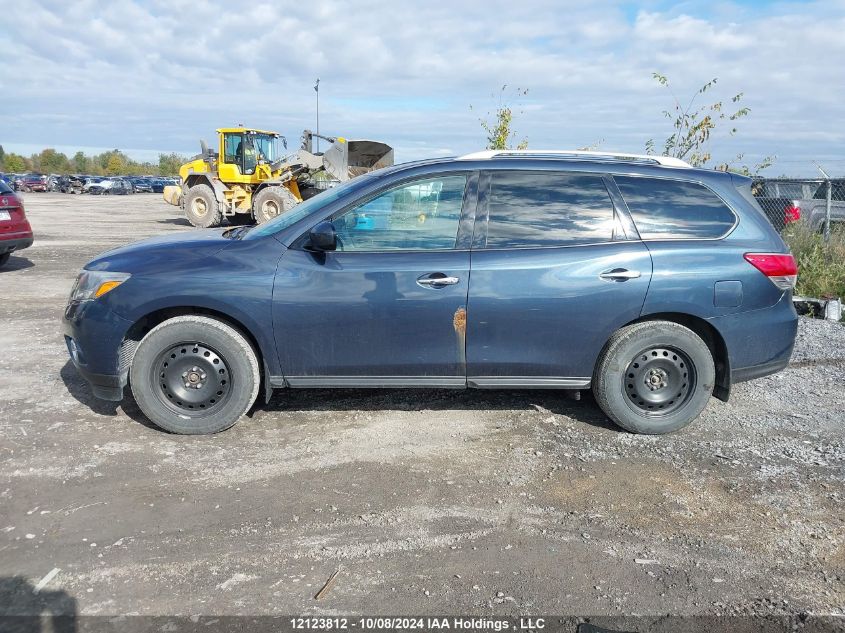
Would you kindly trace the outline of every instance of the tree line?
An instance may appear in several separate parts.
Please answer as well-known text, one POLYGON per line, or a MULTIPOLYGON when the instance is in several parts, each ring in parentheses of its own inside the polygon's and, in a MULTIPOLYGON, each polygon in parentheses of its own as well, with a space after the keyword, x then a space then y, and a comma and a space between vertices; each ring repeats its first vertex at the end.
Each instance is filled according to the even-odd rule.
POLYGON ((28 157, 11 152, 7 154, 0 145, 0 171, 14 173, 36 172, 46 174, 81 174, 103 176, 126 175, 149 175, 172 176, 178 175, 179 166, 188 161, 186 157, 176 153, 160 153, 158 162, 146 161, 136 161, 117 149, 94 155, 87 155, 80 150, 70 157, 50 147, 28 157))

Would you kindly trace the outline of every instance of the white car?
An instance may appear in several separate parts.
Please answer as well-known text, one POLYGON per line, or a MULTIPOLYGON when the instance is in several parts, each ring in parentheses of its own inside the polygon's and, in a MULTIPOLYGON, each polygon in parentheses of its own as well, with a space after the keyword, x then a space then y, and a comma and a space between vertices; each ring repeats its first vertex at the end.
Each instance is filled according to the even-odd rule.
POLYGON ((96 195, 125 195, 135 192, 130 181, 119 179, 107 179, 93 184, 89 187, 86 185, 88 193, 96 195))

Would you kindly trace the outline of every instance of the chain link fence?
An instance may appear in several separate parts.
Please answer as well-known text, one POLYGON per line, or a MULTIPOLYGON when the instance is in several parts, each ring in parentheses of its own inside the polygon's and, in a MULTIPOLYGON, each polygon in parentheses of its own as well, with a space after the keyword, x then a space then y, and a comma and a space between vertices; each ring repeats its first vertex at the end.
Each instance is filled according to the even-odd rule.
POLYGON ((781 233, 792 224, 799 223, 824 236, 825 242, 829 241, 831 228, 845 227, 845 179, 812 179, 767 178, 755 179, 752 185, 752 192, 772 224, 781 233))
POLYGON ((845 296, 845 179, 820 178, 806 179, 780 178, 759 178, 752 182, 752 193, 770 221, 784 239, 794 256, 798 267, 797 304, 807 304, 808 312, 836 320, 841 319, 841 298, 845 296))

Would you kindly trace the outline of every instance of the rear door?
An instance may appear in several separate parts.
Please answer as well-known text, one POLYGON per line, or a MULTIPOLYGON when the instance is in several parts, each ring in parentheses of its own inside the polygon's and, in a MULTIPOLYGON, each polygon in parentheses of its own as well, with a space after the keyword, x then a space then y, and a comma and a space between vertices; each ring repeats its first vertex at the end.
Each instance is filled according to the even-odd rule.
POLYGON ((467 310, 467 372, 470 387, 587 387, 596 359, 612 332, 640 315, 652 272, 651 258, 623 210, 613 203, 618 196, 611 180, 599 174, 540 171, 485 171, 479 185, 479 205, 471 257, 471 278, 467 310))

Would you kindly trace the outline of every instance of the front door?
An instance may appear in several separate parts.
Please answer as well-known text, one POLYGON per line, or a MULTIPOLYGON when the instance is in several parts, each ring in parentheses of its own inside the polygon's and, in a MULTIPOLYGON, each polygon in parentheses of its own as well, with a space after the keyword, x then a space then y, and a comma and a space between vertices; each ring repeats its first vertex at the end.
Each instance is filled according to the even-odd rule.
POLYGON ((486 203, 480 208, 472 257, 472 277, 468 302, 467 370, 470 387, 587 387, 601 348, 614 331, 640 315, 652 272, 652 262, 647 246, 625 234, 625 223, 614 206, 602 175, 558 172, 497 171, 482 175, 479 197, 486 203))
POLYGON ((293 386, 465 386, 465 310, 469 285, 469 254, 467 237, 458 229, 471 223, 461 222, 463 207, 470 213, 467 192, 468 175, 453 173, 404 182, 341 211, 332 218, 339 239, 336 252, 313 252, 298 242, 281 258, 275 281, 273 313, 275 337, 287 383, 293 386))

